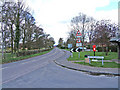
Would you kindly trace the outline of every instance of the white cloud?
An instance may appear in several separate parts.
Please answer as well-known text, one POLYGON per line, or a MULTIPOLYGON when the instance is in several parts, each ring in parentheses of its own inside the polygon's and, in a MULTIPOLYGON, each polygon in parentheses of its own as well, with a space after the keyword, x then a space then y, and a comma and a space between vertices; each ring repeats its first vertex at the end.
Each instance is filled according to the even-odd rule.
POLYGON ((67 26, 68 25, 61 22, 63 22, 70 21, 74 16, 78 15, 79 12, 82 12, 90 16, 94 16, 95 18, 100 19, 104 18, 105 19, 109 17, 109 18, 115 20, 115 21, 117 20, 113 17, 116 17, 116 12, 117 10, 106 11, 102 11, 96 12, 96 7, 103 7, 109 5, 110 1, 111 0, 27 0, 26 2, 31 8, 32 9, 34 10, 34 15, 36 19, 39 24, 43 24, 42 25, 45 31, 46 32, 50 34, 55 38, 56 43, 57 43, 59 38, 61 37, 65 38, 67 37, 67 33, 69 30, 67 26))
POLYGON ((99 11, 95 13, 94 17, 98 20, 104 19, 108 20, 108 19, 112 21, 113 22, 117 23, 118 21, 118 9, 114 9, 116 10, 103 11, 99 11))

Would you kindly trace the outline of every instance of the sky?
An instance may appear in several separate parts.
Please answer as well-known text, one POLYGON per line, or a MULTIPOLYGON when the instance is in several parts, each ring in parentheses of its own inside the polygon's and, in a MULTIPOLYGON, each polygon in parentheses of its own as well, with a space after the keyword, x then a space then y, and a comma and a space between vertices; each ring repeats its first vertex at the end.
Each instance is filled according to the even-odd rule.
POLYGON ((41 25, 41 26, 47 34, 50 34, 55 40, 56 44, 58 44, 59 37, 60 38, 64 38, 62 39, 67 40, 68 34, 69 31, 70 33, 70 22, 73 17, 77 16, 81 12, 87 15, 87 16, 91 16, 95 18, 96 20, 109 19, 113 21, 111 22, 117 22, 118 20, 118 1, 120 0, 26 0, 26 5, 28 5, 32 11, 32 13, 36 20, 37 25, 41 25))

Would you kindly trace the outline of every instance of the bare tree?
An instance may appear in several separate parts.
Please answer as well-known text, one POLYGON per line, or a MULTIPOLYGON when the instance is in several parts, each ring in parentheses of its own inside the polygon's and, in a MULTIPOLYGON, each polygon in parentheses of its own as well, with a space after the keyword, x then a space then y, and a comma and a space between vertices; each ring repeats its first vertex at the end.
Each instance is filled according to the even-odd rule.
POLYGON ((60 47, 64 46, 63 45, 63 38, 59 38, 58 45, 60 47))
POLYGON ((18 0, 16 3, 15 1, 9 2, 3 2, 2 9, 0 9, 1 13, 0 11, 0 20, 1 18, 0 22, 2 27, 1 28, 2 38, 1 38, 3 42, 2 43, 3 49, 4 51, 4 47, 6 52, 6 48, 9 47, 11 48, 11 53, 15 52, 18 55, 20 47, 20 45, 24 46, 23 47, 23 51, 25 48, 25 47, 29 49, 31 49, 35 48, 39 49, 43 47, 48 47, 52 45, 52 38, 50 39, 48 38, 49 34, 45 34, 43 30, 40 26, 37 26, 35 22, 35 18, 33 16, 30 12, 28 7, 26 8, 23 1, 18 0), (50 44, 50 45, 48 44, 49 42, 50 44), (21 42, 22 44, 20 44, 21 42))
POLYGON ((72 25, 74 30, 76 30, 77 33, 77 29, 78 31, 79 29, 82 34, 82 45, 84 48, 84 41, 85 43, 87 29, 86 29, 89 22, 91 22, 92 18, 91 20, 91 17, 89 17, 86 15, 82 13, 79 13, 79 16, 74 17, 71 21, 72 24, 70 25, 72 25))
POLYGON ((104 53, 104 47, 106 47, 106 56, 108 52, 108 48, 110 44, 110 42, 109 41, 111 37, 115 35, 116 29, 118 27, 113 26, 115 25, 110 24, 108 20, 101 20, 101 22, 100 20, 98 24, 97 22, 97 25, 93 33, 95 33, 93 35, 92 42, 96 43, 97 45, 102 46, 102 50, 104 53))
POLYGON ((49 47, 52 48, 55 43, 54 39, 55 38, 51 37, 47 40, 49 40, 49 47))

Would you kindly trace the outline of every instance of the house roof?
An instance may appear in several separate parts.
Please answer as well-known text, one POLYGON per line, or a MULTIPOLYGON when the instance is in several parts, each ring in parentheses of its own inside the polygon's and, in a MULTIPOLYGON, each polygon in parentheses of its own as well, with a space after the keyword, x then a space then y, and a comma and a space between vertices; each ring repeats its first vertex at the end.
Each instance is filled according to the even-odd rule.
POLYGON ((120 43, 120 38, 119 38, 113 37, 115 38, 110 39, 110 42, 120 43))

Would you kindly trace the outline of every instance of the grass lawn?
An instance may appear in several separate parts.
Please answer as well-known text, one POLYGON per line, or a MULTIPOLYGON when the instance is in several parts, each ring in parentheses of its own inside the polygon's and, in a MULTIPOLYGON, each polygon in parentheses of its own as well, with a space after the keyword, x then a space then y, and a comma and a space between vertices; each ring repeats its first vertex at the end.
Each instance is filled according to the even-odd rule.
MULTIPOLYGON (((85 52, 80 52, 80 59, 78 56, 79 52, 73 52, 73 57, 69 57, 68 60, 70 61, 81 60, 85 60, 85 57, 83 56, 87 55, 94 56, 94 52, 92 51, 83 51, 85 52)), ((95 52, 95 55, 98 56, 104 56, 104 60, 108 60, 117 59, 118 57, 118 53, 116 52, 108 52, 108 56, 105 55, 105 52, 95 52)))
POLYGON ((73 62, 75 63, 85 65, 96 67, 100 67, 109 68, 120 68, 120 64, 118 64, 114 62, 104 62, 104 64, 103 66, 101 62, 91 62, 91 64, 82 62, 73 62))
MULTIPOLYGON (((7 53, 6 55, 6 59, 2 60, 1 58, 0 60, 0 65, 2 61, 3 65, 4 63, 8 63, 17 61, 29 58, 41 55, 45 54, 51 51, 51 50, 47 51, 46 51, 39 53, 31 55, 24 56, 18 57, 17 58, 15 54, 7 53)), ((1 54, 0 53, 0 55, 1 55, 1 54)))

